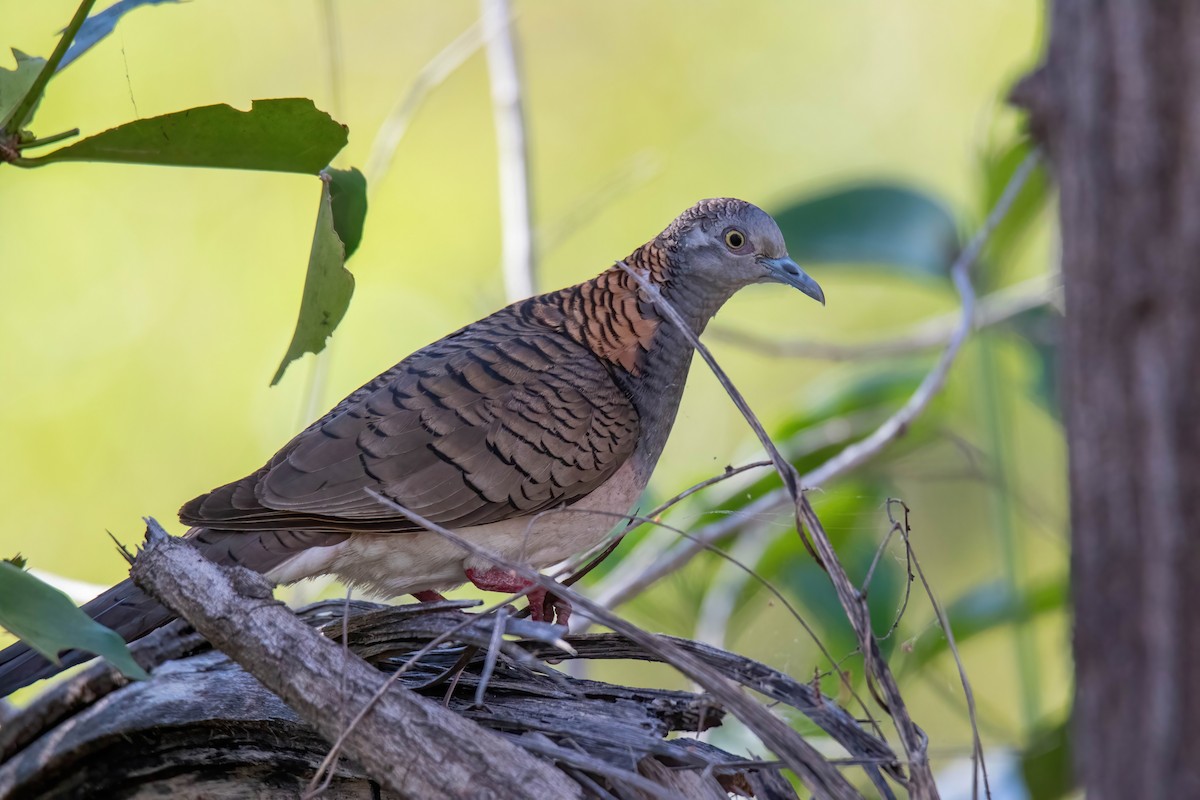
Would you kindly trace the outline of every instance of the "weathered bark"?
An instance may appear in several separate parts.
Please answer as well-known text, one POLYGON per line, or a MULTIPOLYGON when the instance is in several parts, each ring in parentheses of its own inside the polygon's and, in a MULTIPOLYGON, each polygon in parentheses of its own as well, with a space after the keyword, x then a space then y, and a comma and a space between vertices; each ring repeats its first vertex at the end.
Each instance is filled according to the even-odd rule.
MULTIPOLYGON (((239 797, 299 797, 330 745, 249 674, 238 669, 219 653, 212 652, 163 666, 152 681, 132 684, 98 702, 82 705, 29 746, 18 752, 0 767, 0 796, 7 798, 140 798, 169 797, 184 800, 220 800, 239 797)), ((398 798, 394 793, 382 792, 359 765, 342 758, 325 798, 398 798)))
POLYGON ((416 797, 581 797, 580 787, 562 773, 498 735, 485 730, 432 701, 403 690, 387 692, 373 699, 381 683, 379 673, 359 658, 343 653, 340 646, 311 630, 271 596, 271 588, 262 577, 245 569, 223 570, 185 542, 169 538, 159 529, 133 564, 131 576, 135 583, 193 624, 208 640, 231 656, 282 699, 329 741, 344 741, 345 752, 398 795, 416 797), (328 677, 338 675, 339 692, 330 692, 328 677), (350 726, 357 710, 368 706, 372 709, 350 726), (228 576, 235 576, 240 584, 231 588, 228 576))
POLYGON ((1018 86, 1015 98, 1031 110, 1035 131, 1048 147, 1061 199, 1062 262, 1065 290, 1065 408, 1070 454, 1074 639, 1077 678, 1074 731, 1078 764, 1089 798, 1200 798, 1200 608, 1200 417, 1200 109, 1200 4, 1175 2, 1058 0, 1053 7, 1051 39, 1045 66, 1018 86))
MULTIPOLYGON (((102 661, 50 689, 0 728, 0 797, 180 797, 184 798, 293 797, 301 794, 329 749, 329 739, 363 703, 364 680, 345 671, 367 666, 372 690, 401 665, 409 666, 381 702, 390 728, 380 731, 371 713, 361 723, 371 738, 349 749, 334 768, 330 790, 321 797, 423 797, 548 796, 512 788, 508 764, 434 794, 401 783, 392 766, 428 773, 427 760, 441 754, 446 772, 465 769, 451 760, 499 742, 591 796, 649 797, 739 795, 772 798, 797 797, 776 765, 758 765, 692 738, 726 716, 712 695, 619 686, 569 677, 546 667, 542 658, 663 660, 663 653, 616 634, 569 637, 564 651, 559 628, 506 615, 464 613, 462 601, 390 606, 335 601, 318 604, 294 616, 269 599, 260 579, 236 569, 194 570, 196 553, 183 542, 153 543, 139 558, 135 578, 155 582, 170 606, 182 609, 265 682, 278 688, 279 697, 179 621, 133 644, 134 658, 152 673, 151 681, 132 683, 102 661), (436 740, 397 750, 412 725, 444 724, 444 714, 458 719, 436 740), (326 657, 333 651, 341 659, 331 667, 326 657), (427 716, 428 697, 440 713, 427 716), (497 624, 505 634, 496 647, 497 624)), ((882 797, 895 797, 885 778, 900 776, 892 749, 821 692, 761 663, 697 643, 671 638, 670 649, 685 652, 726 680, 803 714, 843 746, 882 797)))

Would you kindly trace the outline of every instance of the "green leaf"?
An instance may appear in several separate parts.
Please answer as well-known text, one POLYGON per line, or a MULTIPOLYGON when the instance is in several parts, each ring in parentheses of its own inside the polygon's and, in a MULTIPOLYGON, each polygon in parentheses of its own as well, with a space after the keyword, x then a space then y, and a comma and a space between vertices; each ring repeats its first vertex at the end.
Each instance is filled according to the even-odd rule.
POLYGON ((0 120, 5 120, 30 89, 46 62, 44 58, 30 56, 13 47, 11 51, 16 62, 16 70, 0 69, 0 120))
POLYGON ((789 205, 775 214, 787 242, 790 255, 801 264, 822 262, 867 263, 898 267, 907 272, 945 277, 959 247, 958 229, 954 219, 943 204, 928 194, 898 184, 872 183, 839 189, 789 205))
POLYGON ((143 680, 149 676, 133 659, 120 635, 92 620, 63 593, 7 561, 0 561, 0 625, 18 637, 46 658, 57 662, 59 652, 76 648, 102 656, 127 676, 143 680))
POLYGON ((124 124, 39 157, 22 159, 21 166, 36 166, 65 161, 93 161, 257 170, 318 174, 347 143, 347 129, 315 106, 311 100, 302 98, 255 100, 250 111, 240 111, 224 104, 196 108, 124 124))
POLYGON ((297 324, 291 343, 271 382, 272 386, 279 382, 289 364, 306 353, 319 353, 347 310, 354 288, 354 277, 344 266, 345 249, 335 229, 334 214, 331 198, 331 177, 322 176, 320 203, 297 324))
POLYGON ((1069 719, 1035 733, 1021 755, 1021 770, 1031 800, 1057 800, 1076 789, 1071 748, 1069 719))
POLYGON ((323 174, 329 176, 331 182, 330 189, 334 228, 345 248, 345 259, 348 260, 358 247, 361 240, 367 208, 367 185, 365 176, 355 167, 348 170, 327 168, 323 174))

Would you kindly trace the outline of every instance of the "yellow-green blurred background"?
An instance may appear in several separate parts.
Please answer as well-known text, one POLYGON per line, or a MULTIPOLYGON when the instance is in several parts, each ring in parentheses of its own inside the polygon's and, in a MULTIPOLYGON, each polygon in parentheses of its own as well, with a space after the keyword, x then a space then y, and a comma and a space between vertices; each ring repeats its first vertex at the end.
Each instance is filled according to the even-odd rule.
MULTIPOLYGON (((105 531, 132 545, 140 539, 143 514, 171 523, 181 502, 254 469, 306 423, 312 356, 292 366, 279 386, 267 388, 295 322, 318 197, 315 178, 280 174, 96 164, 60 164, 34 170, 0 169, 0 442, 0 556, 24 553, 32 567, 100 585, 118 581, 126 568, 105 531)), ((1019 126, 1002 97, 1040 53, 1042 6, 1029 0, 577 2, 515 2, 529 135, 540 288, 551 289, 590 277, 653 235, 698 198, 732 194, 771 209, 850 180, 901 180, 941 198, 971 226, 983 216, 979 153, 1019 126)), ((476 2, 334 2, 340 52, 330 53, 322 2, 197 0, 136 10, 105 41, 54 80, 31 126, 41 136, 77 126, 87 135, 135 118, 221 102, 245 109, 254 98, 309 96, 351 129, 337 166, 364 165, 376 129, 430 59, 479 16, 476 2)), ((349 263, 358 283, 348 314, 332 341, 317 413, 410 351, 503 305, 494 131, 485 57, 479 52, 429 95, 372 194, 362 247, 349 263)), ((913 509, 915 547, 942 602, 1003 575, 998 519, 1008 516, 1021 554, 1021 582, 1060 577, 1066 567, 1064 455, 1058 423, 1031 397, 1034 367, 1024 349, 999 343, 994 351, 997 382, 984 386, 977 347, 969 345, 942 399, 934 442, 905 456, 887 482, 913 509), (1003 411, 1007 482, 997 511, 996 485, 977 464, 989 462, 985 391, 1003 411)), ((755 287, 732 300, 713 325, 779 338, 848 341, 876 338, 957 307, 948 285, 848 266, 821 265, 810 270, 826 289, 826 309, 780 287, 755 287)), ((1012 628, 999 628, 962 648, 989 743, 1021 747, 1037 723, 1057 720, 1070 697, 1066 616, 1052 613, 1032 628, 1040 686, 1034 717, 1023 711, 1012 628)), ((752 436, 708 372, 697 367, 653 487, 659 499, 755 454, 752 436)), ((884 361, 841 366, 751 353, 710 336, 712 348, 770 428, 884 361)), ((968 754, 970 729, 952 660, 942 658, 903 682, 940 765, 968 754)), ((824 665, 799 627, 761 592, 748 596, 727 644, 804 678, 824 665)), ((45 57, 75 7, 72 2, 0 0, 1 44, 45 57)), ((625 611, 650 628, 691 635, 698 568, 662 584, 625 611)), ((882 496, 861 499, 850 516, 834 513, 858 484, 842 481, 814 498, 832 533, 863 530, 880 540, 888 528, 882 496)), ((1048 270, 1053 241, 1044 221, 1005 267, 1005 283, 1048 270)), ((903 637, 938 637, 927 603, 913 600, 903 637)), ((613 668, 608 677, 678 681, 666 672, 613 668)))

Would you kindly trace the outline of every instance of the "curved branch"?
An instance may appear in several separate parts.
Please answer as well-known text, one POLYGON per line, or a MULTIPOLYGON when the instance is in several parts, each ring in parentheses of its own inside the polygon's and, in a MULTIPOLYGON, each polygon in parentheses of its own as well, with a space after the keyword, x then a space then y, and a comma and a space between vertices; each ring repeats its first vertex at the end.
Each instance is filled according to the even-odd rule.
MULTIPOLYGON (((767 355, 831 361, 846 361, 907 355, 950 345, 961 320, 961 312, 957 312, 924 320, 903 331, 868 342, 847 343, 800 340, 781 341, 738 330, 716 327, 710 333, 717 339, 767 355)), ((1050 304, 1060 304, 1062 295, 1061 278, 1058 274, 1046 273, 993 292, 978 301, 972 329, 977 331, 1003 323, 1024 312, 1050 304)))

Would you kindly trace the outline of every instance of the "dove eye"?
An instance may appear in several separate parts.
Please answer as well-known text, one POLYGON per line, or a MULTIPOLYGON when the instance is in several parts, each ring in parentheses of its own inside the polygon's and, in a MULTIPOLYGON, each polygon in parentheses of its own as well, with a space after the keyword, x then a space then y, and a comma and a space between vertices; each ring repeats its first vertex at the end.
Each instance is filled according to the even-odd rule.
POLYGON ((743 232, 735 228, 731 228, 726 231, 724 235, 724 241, 728 248, 732 250, 740 250, 746 243, 746 237, 743 232))

